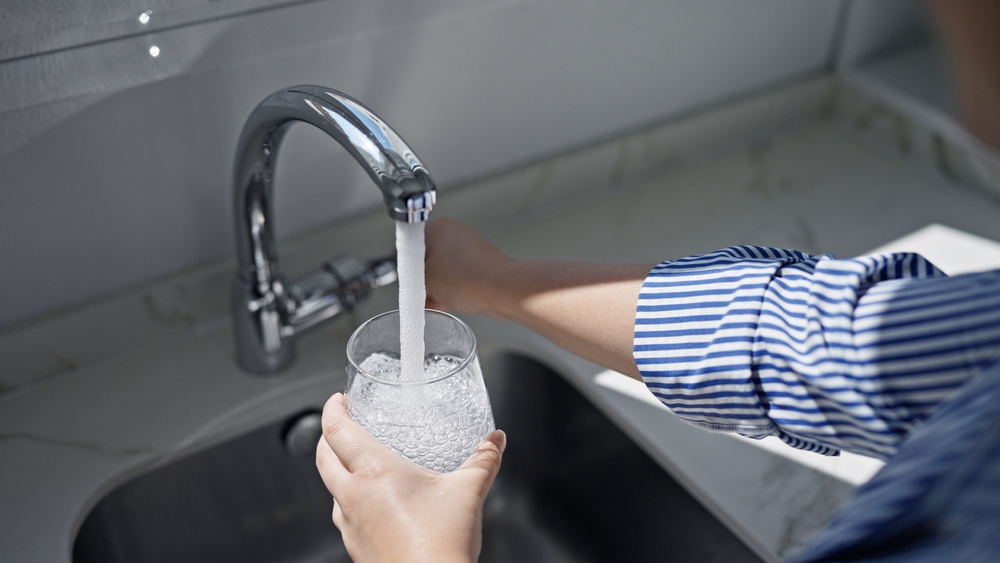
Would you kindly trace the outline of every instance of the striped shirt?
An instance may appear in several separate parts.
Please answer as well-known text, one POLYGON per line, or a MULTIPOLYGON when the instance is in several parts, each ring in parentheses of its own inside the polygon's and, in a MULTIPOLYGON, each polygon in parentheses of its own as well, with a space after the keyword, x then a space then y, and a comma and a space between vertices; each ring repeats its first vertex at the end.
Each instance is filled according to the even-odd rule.
POLYGON ((961 562, 966 563, 995 563, 1000 560, 1000 404, 1000 363, 994 363, 979 376, 962 387, 918 427, 901 441, 898 452, 872 480, 862 486, 836 517, 801 551, 793 556, 790 563, 878 562, 915 563, 961 562))
POLYGON ((946 398, 1000 355, 1000 271, 948 277, 917 254, 894 254, 841 260, 774 248, 741 246, 660 264, 647 276, 638 298, 633 355, 648 388, 679 417, 692 424, 715 431, 729 431, 756 439, 774 435, 794 447, 832 456, 844 450, 885 459, 895 454, 898 443, 946 398))

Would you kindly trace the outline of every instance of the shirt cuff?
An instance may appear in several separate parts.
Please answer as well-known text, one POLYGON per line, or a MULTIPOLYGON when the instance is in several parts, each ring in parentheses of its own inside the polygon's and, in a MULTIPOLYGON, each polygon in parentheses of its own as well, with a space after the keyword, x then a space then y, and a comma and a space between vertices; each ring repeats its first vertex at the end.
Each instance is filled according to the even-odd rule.
POLYGON ((713 253, 659 264, 647 276, 640 291, 636 314, 633 355, 644 381, 651 392, 674 413, 688 423, 714 432, 733 432, 753 439, 776 435, 790 446, 828 455, 839 453, 836 449, 786 434, 768 416, 761 386, 753 366, 753 349, 761 308, 768 285, 783 266, 814 259, 803 253, 755 247, 734 247, 713 253))

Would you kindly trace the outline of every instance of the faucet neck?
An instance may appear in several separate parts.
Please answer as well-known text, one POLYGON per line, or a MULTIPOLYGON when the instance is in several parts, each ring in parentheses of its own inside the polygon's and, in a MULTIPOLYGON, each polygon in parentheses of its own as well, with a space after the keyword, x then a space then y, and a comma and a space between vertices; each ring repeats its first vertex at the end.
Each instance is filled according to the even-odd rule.
MULTIPOLYGON (((243 336, 238 334, 238 346, 250 340, 259 341, 250 355, 266 356, 281 353, 283 332, 292 333, 285 324, 289 316, 285 283, 280 273, 273 229, 273 181, 275 163, 282 139, 291 125, 298 121, 306 122, 320 129, 337 141, 358 161, 382 192, 388 214, 393 220, 413 223, 427 221, 436 201, 436 187, 426 168, 402 138, 369 109, 353 98, 331 89, 317 86, 296 86, 280 90, 264 99, 253 111, 245 124, 238 143, 234 174, 234 203, 237 246, 237 293, 241 297, 234 304, 237 323, 244 318, 243 336)), ((283 358, 240 363, 262 366, 252 371, 274 371, 292 360, 290 353, 283 358)))
POLYGON ((359 162, 381 191, 389 216, 396 221, 418 222, 427 221, 436 201, 436 187, 427 169, 402 138, 369 109, 353 98, 334 90, 317 86, 295 86, 278 91, 264 99, 249 116, 239 140, 235 166, 234 181, 235 208, 239 265, 242 271, 259 268, 258 258, 275 258, 272 232, 267 219, 273 216, 271 207, 273 171, 281 142, 289 127, 299 120, 314 125, 336 140, 359 162))

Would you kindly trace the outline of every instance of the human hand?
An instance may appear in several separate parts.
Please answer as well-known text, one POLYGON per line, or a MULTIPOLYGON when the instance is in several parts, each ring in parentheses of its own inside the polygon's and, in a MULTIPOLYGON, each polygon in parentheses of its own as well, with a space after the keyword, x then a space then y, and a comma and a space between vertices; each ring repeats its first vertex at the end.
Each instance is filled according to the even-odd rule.
POLYGON ((466 462, 453 472, 446 474, 433 472, 399 456, 384 446, 348 416, 343 394, 337 393, 330 398, 324 408, 322 420, 323 436, 317 447, 317 466, 324 482, 334 498, 333 522, 341 532, 349 554, 355 563, 475 562, 480 552, 482 537, 482 508, 485 497, 499 469, 507 438, 501 430, 487 436, 466 462))
POLYGON ((499 318, 507 318, 503 311, 501 289, 495 282, 504 279, 502 272, 512 261, 471 227, 448 218, 430 221, 425 228, 427 308, 452 310, 464 313, 483 313, 499 318))

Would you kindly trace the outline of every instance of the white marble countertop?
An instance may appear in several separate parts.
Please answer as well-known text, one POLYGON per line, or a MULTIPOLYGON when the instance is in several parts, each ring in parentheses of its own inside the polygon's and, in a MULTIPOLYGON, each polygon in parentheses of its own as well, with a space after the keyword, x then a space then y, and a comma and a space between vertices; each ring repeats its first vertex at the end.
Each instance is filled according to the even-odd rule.
MULTIPOLYGON (((847 119, 827 110, 801 112, 799 122, 767 137, 708 152, 697 158, 664 159, 629 181, 616 160, 623 143, 632 158, 665 142, 656 130, 586 150, 578 176, 599 161, 611 168, 611 180, 599 190, 576 194, 543 163, 458 192, 442 194, 440 212, 468 220, 477 218, 470 202, 509 195, 508 186, 535 183, 518 208, 509 208, 506 222, 480 225, 499 246, 515 257, 652 263, 736 244, 773 245, 846 256, 860 254, 935 222, 1000 240, 1000 207, 995 199, 942 177, 931 165, 860 137, 847 119), (548 197, 552 190, 566 189, 567 197, 548 197)), ((0 560, 25 562, 69 562, 75 532, 91 507, 108 491, 135 474, 282 417, 305 406, 321 405, 329 394, 343 387, 344 344, 358 321, 395 305, 392 291, 383 291, 354 313, 300 339, 298 361, 287 373, 267 378, 249 376, 234 366, 229 322, 222 320, 199 323, 194 328, 0 394, 0 560)), ((802 464, 795 453, 689 427, 657 404, 638 383, 566 353, 521 326, 470 316, 483 356, 513 351, 534 357, 563 375, 765 560, 774 561, 804 544, 878 466, 862 458, 802 464)), ((373 229, 392 230, 380 213, 341 228, 345 240, 358 240, 373 229)), ((392 238, 387 234, 360 246, 362 254, 392 238)), ((815 106, 829 109, 824 92, 818 92, 815 106)))

